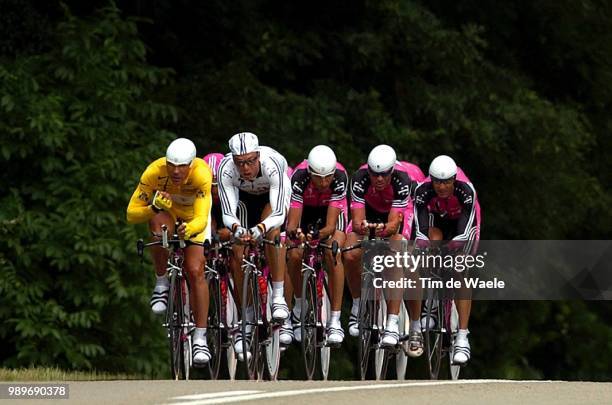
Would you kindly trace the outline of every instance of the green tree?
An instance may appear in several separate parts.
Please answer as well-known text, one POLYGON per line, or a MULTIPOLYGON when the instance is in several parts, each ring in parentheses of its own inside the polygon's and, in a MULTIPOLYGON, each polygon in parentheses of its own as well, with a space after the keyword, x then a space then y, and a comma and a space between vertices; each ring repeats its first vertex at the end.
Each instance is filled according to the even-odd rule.
POLYGON ((155 91, 168 83, 172 71, 151 67, 146 62, 146 52, 133 20, 123 18, 119 10, 112 4, 89 19, 76 18, 66 9, 64 21, 59 24, 49 52, 4 60, 0 69, 0 126, 3 193, 0 199, 0 266, 3 276, 0 282, 0 319, 0 336, 6 344, 2 355, 5 365, 56 365, 69 368, 94 368, 155 373, 161 369, 163 348, 159 324, 149 316, 145 316, 151 278, 137 259, 133 247, 138 235, 136 229, 125 225, 125 207, 140 174, 148 162, 161 155, 173 135, 163 129, 166 122, 176 120, 176 109, 156 99, 155 91))

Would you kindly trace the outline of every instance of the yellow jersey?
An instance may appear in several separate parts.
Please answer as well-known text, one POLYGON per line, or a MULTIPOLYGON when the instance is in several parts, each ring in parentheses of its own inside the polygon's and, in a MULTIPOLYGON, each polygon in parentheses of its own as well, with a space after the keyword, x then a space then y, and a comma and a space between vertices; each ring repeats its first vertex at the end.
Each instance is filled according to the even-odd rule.
POLYGON ((175 185, 171 180, 167 170, 166 158, 162 157, 156 160, 149 165, 142 175, 139 183, 131 197, 127 210, 127 222, 132 223, 138 223, 145 222, 153 218, 157 214, 150 206, 155 191, 165 191, 171 195, 172 206, 169 212, 175 220, 180 218, 187 223, 189 234, 189 239, 202 242, 208 227, 212 200, 211 195, 212 171, 206 162, 200 158, 195 158, 192 163, 188 175, 180 185, 175 185))

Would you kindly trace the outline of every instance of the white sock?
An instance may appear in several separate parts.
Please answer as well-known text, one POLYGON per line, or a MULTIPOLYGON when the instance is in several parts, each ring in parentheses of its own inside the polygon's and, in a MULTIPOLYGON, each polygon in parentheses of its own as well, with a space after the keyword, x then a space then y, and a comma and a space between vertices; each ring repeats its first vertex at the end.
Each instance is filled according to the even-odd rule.
POLYGON ((420 331, 421 329, 421 325, 420 320, 415 320, 417 321, 410 321, 410 331, 420 331))
POLYGON ((279 297, 284 295, 284 281, 272 281, 272 291, 273 289, 272 297, 275 298, 279 297))
POLYGON ((196 327, 194 333, 193 338, 194 344, 197 340, 198 341, 206 340, 206 332, 207 328, 202 328, 196 327))
POLYGON ((351 314, 357 316, 358 314, 360 302, 360 297, 356 298, 353 298, 352 305, 351 314))
POLYGON ((156 275, 156 279, 155 288, 156 291, 161 291, 165 290, 169 288, 169 281, 166 275, 164 274, 165 275, 161 276, 156 275))
POLYGON ((467 338, 468 333, 469 335, 469 330, 467 329, 459 329, 457 334, 457 338, 467 338))
POLYGON ((396 331, 400 330, 399 329, 398 327, 399 315, 393 314, 388 314, 387 317, 386 327, 385 329, 396 331))
POLYGON ((293 307, 293 312, 294 314, 298 319, 299 320, 301 313, 301 302, 302 304, 301 298, 295 297, 295 303, 293 307))
POLYGON ((330 314, 330 318, 329 325, 338 326, 340 325, 340 319, 341 311, 331 311, 330 314))

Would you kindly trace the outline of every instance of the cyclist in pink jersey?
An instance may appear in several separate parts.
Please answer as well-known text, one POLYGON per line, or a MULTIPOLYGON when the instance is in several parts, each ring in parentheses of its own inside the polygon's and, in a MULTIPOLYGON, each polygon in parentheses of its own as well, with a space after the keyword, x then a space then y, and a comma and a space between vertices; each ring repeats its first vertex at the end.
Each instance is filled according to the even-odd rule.
MULTIPOLYGON (((311 150, 307 159, 296 167, 291 178, 292 190, 291 203, 287 223, 287 235, 306 233, 311 228, 318 224, 320 240, 330 243, 335 239, 340 247, 344 244, 347 219, 347 204, 346 197, 348 178, 345 168, 338 162, 332 149, 324 145, 318 145, 311 150)), ((327 341, 332 344, 340 344, 344 338, 344 332, 341 326, 340 319, 344 281, 344 269, 339 256, 334 267, 332 251, 326 250, 325 261, 328 269, 333 269, 329 277, 331 308, 330 318, 326 327, 327 341)), ((288 269, 295 290, 296 304, 293 309, 291 319, 296 340, 300 342, 300 323, 301 271, 302 249, 293 249, 288 252, 288 269)))
MULTIPOLYGON (((452 249, 457 249, 466 254, 474 254, 480 237, 480 208, 475 189, 469 179, 450 157, 441 154, 433 160, 429 169, 429 175, 423 183, 418 186, 415 192, 415 224, 417 241, 440 240, 449 241, 448 246, 452 249)), ((459 316, 459 329, 454 343, 453 362, 457 364, 465 364, 470 358, 470 346, 468 338, 468 324, 471 308, 471 300, 462 300, 455 300, 459 316)), ((421 320, 423 328, 427 322, 435 323, 436 319, 428 319, 424 316, 421 320)))
POLYGON ((224 226, 222 213, 218 191, 217 172, 224 155, 220 153, 213 153, 206 154, 203 158, 209 165, 213 173, 212 194, 213 201, 212 202, 211 216, 212 234, 215 235, 216 233, 221 241, 228 241, 231 237, 231 232, 228 228, 224 226))
MULTIPOLYGON (((392 240, 410 239, 413 217, 413 193, 419 183, 409 174, 409 170, 416 172, 413 167, 397 162, 395 151, 389 145, 379 145, 370 152, 367 164, 363 165, 352 177, 351 186, 351 206, 352 220, 347 230, 347 238, 345 246, 351 246, 361 240, 368 231, 368 223, 384 224, 384 228, 377 230, 377 235, 392 240)), ((346 270, 348 283, 353 299, 353 303, 349 323, 349 332, 353 337, 359 334, 357 320, 361 289, 361 265, 362 249, 355 249, 344 253, 343 260, 346 270)), ((386 346, 396 346, 399 340, 399 312, 401 299, 389 299, 387 303, 387 322, 381 343, 386 346)), ((423 339, 419 320, 410 322, 408 354, 412 357, 420 356, 423 351, 423 339)), ((420 314, 420 301, 408 301, 410 319, 418 319, 420 314)))

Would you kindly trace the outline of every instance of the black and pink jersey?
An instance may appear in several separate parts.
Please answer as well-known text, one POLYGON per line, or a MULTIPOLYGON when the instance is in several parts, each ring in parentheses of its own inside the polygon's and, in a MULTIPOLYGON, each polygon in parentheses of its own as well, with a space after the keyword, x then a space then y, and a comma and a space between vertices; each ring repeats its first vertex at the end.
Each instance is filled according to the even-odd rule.
MULTIPOLYGON (((418 185, 418 181, 423 179, 424 177, 418 166, 405 162, 397 162, 391 175, 391 180, 389 185, 382 191, 377 191, 371 183, 367 164, 362 165, 357 172, 353 173, 351 184, 351 209, 365 208, 367 213, 372 211, 375 213, 376 220, 382 220, 381 216, 387 216, 392 210, 401 212, 403 216, 403 220, 402 235, 409 239, 411 233, 413 217, 413 201, 414 191, 418 185)), ((372 223, 372 218, 368 218, 366 214, 366 219, 372 223)), ((348 230, 352 230, 352 223, 348 230)))
POLYGON ((428 233, 431 226, 442 228, 445 239, 450 239, 458 241, 469 241, 478 240, 480 235, 480 207, 475 190, 471 182, 459 167, 454 184, 454 194, 447 198, 439 198, 434 189, 430 177, 426 178, 424 182, 417 187, 415 194, 415 214, 416 240, 429 240, 428 233))
POLYGON ((308 170, 308 162, 305 160, 295 167, 291 180, 291 208, 314 207, 325 207, 330 206, 338 208, 345 212, 347 205, 346 196, 348 184, 348 176, 344 167, 339 163, 336 164, 336 168, 330 187, 322 191, 317 189, 311 182, 311 176, 308 170))

